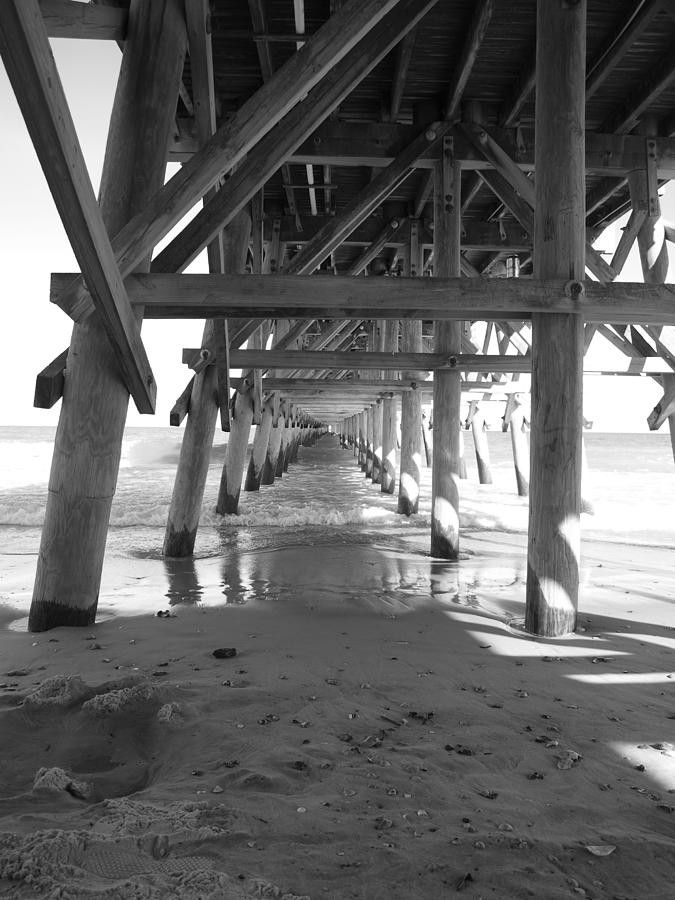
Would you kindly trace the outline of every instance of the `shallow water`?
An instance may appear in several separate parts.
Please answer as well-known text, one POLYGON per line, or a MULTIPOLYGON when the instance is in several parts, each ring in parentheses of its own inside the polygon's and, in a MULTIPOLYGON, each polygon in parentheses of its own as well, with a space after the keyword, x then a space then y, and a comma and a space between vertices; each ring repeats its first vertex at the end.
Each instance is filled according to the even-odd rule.
MULTIPOLYGON (((362 474, 351 451, 340 447, 335 436, 326 436, 315 447, 301 447, 298 461, 272 486, 241 495, 240 515, 220 517, 214 511, 224 448, 222 442, 214 449, 194 559, 164 560, 161 551, 179 444, 175 430, 136 429, 126 439, 102 580, 99 617, 153 611, 188 603, 212 607, 293 603, 309 611, 351 608, 400 614, 430 604, 456 604, 484 609, 504 620, 519 616, 524 583, 527 500, 516 495, 508 435, 490 432, 494 485, 477 485, 473 459, 467 457, 470 479, 461 483, 462 559, 455 564, 429 558, 431 471, 423 467, 419 514, 408 518, 397 515, 397 495, 385 495, 362 474)), ((659 548, 662 555, 673 545, 671 504, 675 479, 668 436, 591 435, 587 443, 591 466, 585 489, 595 504, 595 516, 581 516, 585 540, 582 582, 587 584, 597 564, 589 541, 659 548), (632 471, 629 460, 638 458, 640 467, 632 471)), ((17 626, 23 628, 31 593, 46 492, 44 465, 52 450, 41 429, 26 429, 2 452, 24 460, 24 475, 13 474, 14 481, 35 477, 35 483, 7 485, 0 492, 0 529, 3 564, 0 597, 23 611, 17 626), (27 448, 23 458, 17 448, 27 448)))

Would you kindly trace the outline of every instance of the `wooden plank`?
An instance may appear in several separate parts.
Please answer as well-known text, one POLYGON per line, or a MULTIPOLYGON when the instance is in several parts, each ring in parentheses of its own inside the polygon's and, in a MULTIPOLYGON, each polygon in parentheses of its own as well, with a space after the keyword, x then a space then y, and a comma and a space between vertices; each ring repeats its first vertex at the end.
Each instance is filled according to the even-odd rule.
POLYGON ((478 0, 475 4, 472 18, 451 82, 444 110, 444 119, 454 122, 458 117, 461 102, 467 82, 474 65, 493 12, 493 0, 478 0))
POLYGON ((610 267, 618 276, 621 272, 632 247, 643 224, 647 215, 646 210, 642 209, 633 209, 630 217, 627 223, 622 230, 622 234, 610 264, 610 267))
POLYGON ((33 405, 37 408, 49 409, 53 407, 63 394, 65 382, 65 370, 69 351, 65 350, 36 376, 36 381, 33 405))
POLYGON ((416 35, 416 30, 414 28, 402 39, 398 46, 396 54, 396 60, 391 93, 389 113, 391 119, 395 121, 399 113, 404 91, 406 79, 414 48, 416 35))
POLYGON ((670 50, 654 65, 649 69, 649 75, 603 122, 600 131, 610 133, 620 133, 627 132, 633 129, 641 116, 663 92, 670 88, 675 80, 675 51, 670 50))
POLYGON ((249 154, 245 163, 234 172, 216 197, 196 215, 177 237, 172 240, 153 262, 153 270, 165 272, 180 271, 195 258, 217 230, 225 225, 250 199, 289 156, 343 100, 352 90, 378 63, 407 31, 415 25, 438 0, 400 0, 397 9, 383 20, 377 30, 334 67, 330 79, 325 79, 307 96, 306 100, 288 114, 280 125, 261 140, 249 154))
MULTIPOLYGON (((302 276, 278 275, 274 276, 185 274, 175 275, 129 275, 125 283, 132 306, 144 306, 146 318, 195 318, 223 315, 247 318, 318 318, 329 319, 410 318, 454 320, 469 319, 526 319, 538 312, 576 313, 583 321, 628 323, 675 324, 675 286, 668 284, 648 285, 630 282, 601 283, 589 280, 579 283, 553 279, 426 278, 422 279, 394 278, 390 279, 338 277, 326 275, 302 276)), ((52 274, 51 297, 60 301, 63 287, 74 278, 70 273, 52 274)))
POLYGON ((87 39, 125 41, 128 18, 128 9, 111 6, 100 6, 89 3, 73 2, 73 0, 38 0, 47 35, 52 38, 87 39))
POLYGON ((596 58, 589 64, 586 74, 586 97, 587 101, 605 81, 621 60, 663 7, 663 0, 638 0, 628 18, 602 49, 596 58))
MULTIPOLYGON (((396 6, 398 0, 351 0, 320 29, 268 82, 264 84, 164 186, 148 203, 113 239, 112 244, 120 270, 124 278, 214 185, 223 174, 234 168, 259 141, 351 50, 396 6)), ((80 321, 92 312, 85 297, 79 297, 82 307, 79 317, 80 321)), ((81 293, 83 285, 80 281, 70 289, 74 294, 81 293)), ((247 199, 261 187, 257 185, 247 199)), ((214 232, 224 227, 221 221, 214 232)), ((210 233, 203 246, 212 238, 210 233)))
POLYGON ((530 371, 529 357, 473 354, 423 353, 406 353, 343 351, 318 351, 232 350, 231 355, 231 365, 235 368, 286 368, 307 369, 324 368, 328 369, 343 368, 348 370, 393 368, 425 372, 434 369, 445 367, 461 371, 530 371))
MULTIPOLYGON (((532 633, 553 638, 575 630, 578 603, 580 552, 583 330, 580 317, 556 314, 549 316, 537 314, 532 318, 532 385, 530 493, 525 627, 532 633)), ((588 254, 585 232, 585 172, 584 168, 585 88, 584 84, 586 0, 571 4, 537 0, 536 145, 535 149, 536 191, 534 269, 537 278, 584 278, 584 264, 588 254)))
POLYGON ((336 217, 317 233, 312 240, 308 242, 287 267, 288 274, 307 274, 312 272, 342 241, 363 220, 411 174, 415 160, 446 134, 450 127, 447 123, 438 122, 426 127, 396 159, 369 183, 369 184, 341 215, 336 217))
POLYGON ((125 381, 140 413, 154 413, 156 385, 140 336, 138 324, 130 307, 90 180, 36 0, 6 0, 0 25, 0 52, 57 208, 75 255, 92 294, 93 302, 113 347, 125 381))
MULTIPOLYGON (((512 222, 495 222, 467 219, 463 221, 462 242, 462 250, 470 250, 532 252, 532 239, 520 224, 512 222)), ((280 237, 283 242, 295 244, 303 244, 312 238, 329 221, 329 217, 320 216, 310 221, 305 220, 302 231, 297 230, 294 219, 286 215, 280 222, 280 237)), ((376 240, 381 230, 381 220, 371 217, 362 223, 342 242, 341 247, 357 247, 366 248, 376 240)), ((384 246, 390 248, 403 247, 407 240, 407 229, 397 229, 384 246)), ((420 244, 426 249, 433 246, 433 234, 421 225, 420 230, 420 244)), ((265 224, 265 236, 268 241, 270 237, 270 224, 267 218, 265 224)))
POLYGON ((169 422, 170 426, 178 427, 189 413, 190 407, 190 403, 194 384, 195 376, 193 376, 188 383, 186 387, 176 401, 170 412, 169 422))

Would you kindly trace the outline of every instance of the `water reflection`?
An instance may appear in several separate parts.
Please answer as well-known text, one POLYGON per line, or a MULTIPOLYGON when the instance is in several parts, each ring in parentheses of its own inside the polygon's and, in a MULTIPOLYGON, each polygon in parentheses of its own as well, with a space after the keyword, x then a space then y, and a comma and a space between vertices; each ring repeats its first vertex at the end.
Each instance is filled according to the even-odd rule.
POLYGON ((460 606, 512 614, 516 587, 521 581, 522 560, 511 565, 472 556, 453 562, 431 558, 399 533, 386 534, 355 528, 316 527, 296 530, 244 529, 228 535, 220 558, 163 561, 169 586, 166 595, 171 604, 194 603, 211 606, 245 606, 283 603, 312 612, 337 613, 342 610, 391 615, 435 607, 460 606))

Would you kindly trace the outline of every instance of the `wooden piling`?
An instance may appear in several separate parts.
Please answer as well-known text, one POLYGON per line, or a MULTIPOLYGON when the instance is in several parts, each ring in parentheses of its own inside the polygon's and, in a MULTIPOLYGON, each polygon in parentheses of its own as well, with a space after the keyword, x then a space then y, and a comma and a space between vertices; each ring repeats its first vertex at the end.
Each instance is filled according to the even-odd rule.
MULTIPOLYGON (((191 555, 194 551, 200 513, 209 465, 210 456, 219 404, 217 367, 211 364, 194 377, 189 409, 174 485, 163 545, 163 554, 168 557, 181 557, 191 555)), ((245 263, 250 231, 250 217, 247 211, 242 211, 223 233, 223 267, 225 272, 237 273, 242 271, 245 263)), ((204 327, 203 344, 209 343, 217 325, 209 319, 204 327)))
MULTIPOLYGON (((395 394, 389 393, 383 398, 382 407, 382 418, 383 422, 382 431, 382 474, 380 487, 382 493, 394 494, 396 487, 396 479, 397 463, 396 459, 397 437, 397 410, 398 402, 395 394)), ((384 335, 384 350, 390 352, 398 352, 398 342, 399 322, 395 320, 386 320, 384 335)), ((387 370, 387 376, 392 377, 397 377, 399 372, 387 370)))
MULTIPOLYGON (((579 589, 583 323, 577 314, 532 315, 532 388, 530 500, 526 602, 526 628, 537 635, 556 636, 575 630, 579 589)), ((537 45, 535 157, 536 195, 534 250, 534 278, 583 282, 585 274, 585 0, 537 0, 537 45)))
POLYGON ((381 484, 382 474, 382 438, 383 416, 383 407, 382 400, 380 399, 372 406, 373 414, 373 459, 372 484, 381 484))
MULTIPOLYGON (((116 486, 129 396, 110 342, 97 315, 74 327, 68 358, 67 380, 57 429, 46 510, 28 626, 30 631, 42 631, 58 626, 90 626, 95 620, 111 504, 116 486)), ((108 234, 115 235, 163 185, 168 146, 172 133, 186 41, 183 4, 177 0, 149 4, 133 0, 112 114, 101 182, 99 203, 108 234)))
POLYGON ((262 484, 268 486, 273 485, 275 481, 278 461, 281 445, 283 426, 280 415, 277 419, 276 425, 273 421, 270 433, 268 445, 262 479, 262 484))
POLYGON ((373 405, 367 407, 365 411, 366 419, 366 461, 365 476, 372 479, 373 471, 374 432, 373 405))
POLYGON ((485 416, 480 407, 476 405, 471 421, 472 434, 474 443, 479 482, 481 484, 493 484, 490 459, 490 455, 487 434, 485 416))
POLYGON ((245 482, 244 490, 248 492, 254 492, 260 489, 272 425, 273 413, 273 404, 269 398, 263 405, 261 424, 257 426, 245 482))
POLYGON ((516 481, 518 495, 524 497, 529 495, 530 452, 526 428, 526 414, 522 404, 514 394, 512 408, 509 414, 509 423, 516 481))
POLYGON ((243 377, 241 387, 235 391, 232 407, 232 416, 224 466, 222 471, 216 508, 218 515, 237 514, 249 440, 253 420, 255 389, 255 383, 252 370, 243 377))
MULTIPOLYGON (((447 371, 435 371, 433 395, 432 505, 431 528, 431 556, 455 560, 459 554, 459 501, 458 480, 461 473, 460 420, 461 388, 459 372, 447 371)), ((441 160, 436 164, 434 172, 434 276, 439 277, 460 277, 461 195, 460 186, 461 170, 454 162, 451 141, 444 139, 441 160)), ((436 352, 456 353, 461 351, 461 324, 457 322, 436 322, 434 344, 436 352)))

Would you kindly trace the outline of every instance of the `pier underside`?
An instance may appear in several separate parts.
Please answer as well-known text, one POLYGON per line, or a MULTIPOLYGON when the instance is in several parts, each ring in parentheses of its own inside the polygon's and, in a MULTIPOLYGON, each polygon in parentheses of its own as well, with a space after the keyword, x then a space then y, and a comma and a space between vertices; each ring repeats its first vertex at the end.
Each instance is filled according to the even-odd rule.
POLYGON ((668 279, 668 243, 675 230, 661 215, 659 192, 675 174, 675 6, 667 0, 232 0, 134 0, 83 4, 66 0, 4 0, 0 29, 0 52, 81 272, 53 273, 49 299, 74 321, 72 340, 37 375, 36 406, 61 406, 29 628, 94 623, 129 396, 141 413, 154 413, 156 386, 139 329, 143 318, 205 319, 202 345, 173 349, 190 371, 170 424, 187 423, 163 549, 168 559, 194 554, 209 454, 216 426, 229 434, 217 506, 218 514, 237 515, 244 494, 281 479, 302 448, 330 431, 382 493, 395 494, 400 515, 417 513, 422 464, 432 466, 429 555, 459 561, 463 431, 472 430, 482 484, 491 480, 484 422, 489 404, 500 404, 504 429, 511 428, 518 492, 530 496, 526 578, 526 628, 536 635, 559 636, 575 631, 579 593, 583 396, 589 348, 605 341, 622 351, 626 364, 610 371, 658 380, 664 393, 648 424, 675 428, 675 307, 668 279), (94 194, 48 42, 65 37, 117 42, 123 55, 99 197, 94 194), (620 283, 624 262, 637 241, 644 281, 620 283), (165 181, 167 162, 181 162, 180 171, 165 181), (199 257, 202 275, 184 272, 199 257))

